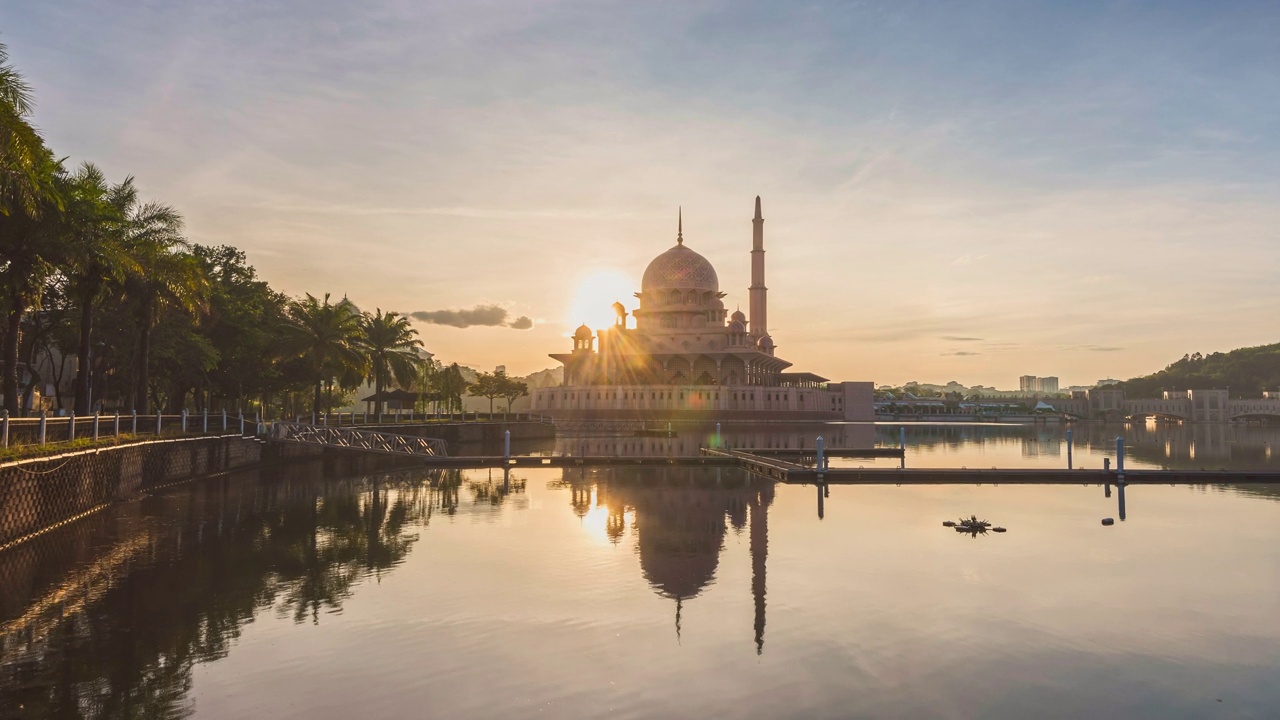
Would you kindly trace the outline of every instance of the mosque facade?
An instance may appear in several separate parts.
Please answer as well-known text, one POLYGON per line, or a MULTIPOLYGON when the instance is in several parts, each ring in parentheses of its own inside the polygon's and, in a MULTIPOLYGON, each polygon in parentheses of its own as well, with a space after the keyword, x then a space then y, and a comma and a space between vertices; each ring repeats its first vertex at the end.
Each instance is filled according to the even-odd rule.
POLYGON ((680 218, 675 245, 651 260, 643 275, 637 308, 630 314, 622 303, 616 301, 614 326, 596 331, 584 324, 573 334, 571 352, 550 354, 563 365, 563 384, 531 391, 532 410, 556 417, 586 419, 831 420, 868 421, 875 419, 872 382, 834 382, 810 372, 797 372, 777 354, 777 345, 768 330, 763 219, 759 196, 755 202, 748 315, 738 310, 728 314, 713 264, 685 244, 680 218))

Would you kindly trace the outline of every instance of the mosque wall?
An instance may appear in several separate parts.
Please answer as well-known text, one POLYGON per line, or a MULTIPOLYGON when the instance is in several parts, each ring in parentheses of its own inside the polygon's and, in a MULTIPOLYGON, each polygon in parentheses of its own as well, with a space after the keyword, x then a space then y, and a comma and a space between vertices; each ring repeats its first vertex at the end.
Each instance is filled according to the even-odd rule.
POLYGON ((712 418, 803 420, 823 419, 828 420, 874 421, 873 384, 868 382, 834 383, 827 388, 801 388, 780 386, 640 385, 561 386, 535 389, 531 394, 531 410, 560 418, 581 417, 614 418, 658 418, 685 415, 712 418))

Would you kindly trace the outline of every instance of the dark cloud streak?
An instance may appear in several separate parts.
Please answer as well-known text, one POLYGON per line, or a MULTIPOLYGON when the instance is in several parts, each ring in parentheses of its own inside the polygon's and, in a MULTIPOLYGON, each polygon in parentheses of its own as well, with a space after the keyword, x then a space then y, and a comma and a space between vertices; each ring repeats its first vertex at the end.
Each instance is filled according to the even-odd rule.
POLYGON ((533 322, 528 316, 520 316, 508 322, 508 311, 499 305, 478 305, 471 309, 420 311, 410 313, 410 317, 423 322, 457 328, 482 327, 507 327, 520 330, 533 328, 533 322))

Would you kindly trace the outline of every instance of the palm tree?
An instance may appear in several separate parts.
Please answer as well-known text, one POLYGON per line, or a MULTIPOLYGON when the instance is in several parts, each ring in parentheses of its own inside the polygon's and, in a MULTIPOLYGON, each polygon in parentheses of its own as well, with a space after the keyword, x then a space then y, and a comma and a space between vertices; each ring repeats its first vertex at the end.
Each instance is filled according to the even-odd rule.
POLYGON ((28 120, 32 107, 30 89, 19 74, 9 65, 6 47, 0 43, 0 291, 3 295, 6 324, 2 346, 3 368, 0 390, 4 397, 4 408, 12 414, 18 413, 18 370, 20 324, 29 309, 37 303, 44 284, 53 269, 51 258, 57 254, 58 242, 47 221, 62 208, 55 181, 64 171, 28 120))
POLYGON ((129 251, 128 223, 132 205, 137 203, 132 177, 113 187, 108 185, 102 172, 94 165, 86 163, 65 181, 65 209, 60 218, 65 251, 64 261, 71 292, 80 310, 80 320, 74 410, 79 415, 88 414, 92 404, 91 390, 92 360, 91 353, 94 312, 108 282, 123 280, 127 273, 137 271, 129 251))
POLYGON ((364 374, 365 359, 359 348, 362 313, 346 298, 332 304, 328 293, 321 300, 307 293, 302 299, 291 302, 287 311, 288 320, 282 328, 281 354, 287 357, 301 357, 307 362, 314 390, 313 412, 322 412, 322 390, 326 381, 331 385, 334 379, 345 385, 352 375, 364 374))
POLYGON ((360 344, 368 359, 368 366, 374 380, 376 415, 381 416, 383 407, 382 392, 388 378, 393 377, 399 386, 406 387, 414 381, 421 359, 416 351, 423 343, 415 337, 418 331, 411 327, 407 318, 391 311, 384 313, 378 308, 373 314, 363 314, 360 324, 361 333, 360 344))
POLYGON ((209 285, 208 279, 198 259, 188 251, 188 242, 178 234, 181 226, 179 215, 167 207, 164 212, 171 217, 169 222, 151 232, 129 235, 128 248, 134 264, 124 280, 125 295, 133 302, 138 334, 133 379, 132 410, 141 414, 149 412, 150 360, 151 332, 163 310, 171 306, 185 312, 194 312, 205 306, 209 285))

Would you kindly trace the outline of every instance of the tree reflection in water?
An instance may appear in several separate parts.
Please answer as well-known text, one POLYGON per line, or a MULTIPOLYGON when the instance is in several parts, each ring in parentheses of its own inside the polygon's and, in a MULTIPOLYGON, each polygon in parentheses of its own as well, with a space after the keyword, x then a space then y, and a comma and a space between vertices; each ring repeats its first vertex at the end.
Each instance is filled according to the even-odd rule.
POLYGON ((403 561, 418 538, 412 526, 428 524, 434 512, 456 513, 461 475, 417 470, 337 480, 321 479, 314 464, 282 469, 277 480, 259 484, 256 473, 186 486, 121 509, 118 536, 89 550, 80 542, 65 543, 82 533, 74 525, 0 557, 0 607, 13 611, 0 618, 0 650, 6 660, 0 673, 0 717, 186 717, 192 710, 190 695, 193 664, 225 656, 246 622, 265 607, 299 622, 319 623, 321 612, 338 612, 360 578, 381 575, 403 561), (62 573, 56 583, 42 583, 33 568, 62 573))

